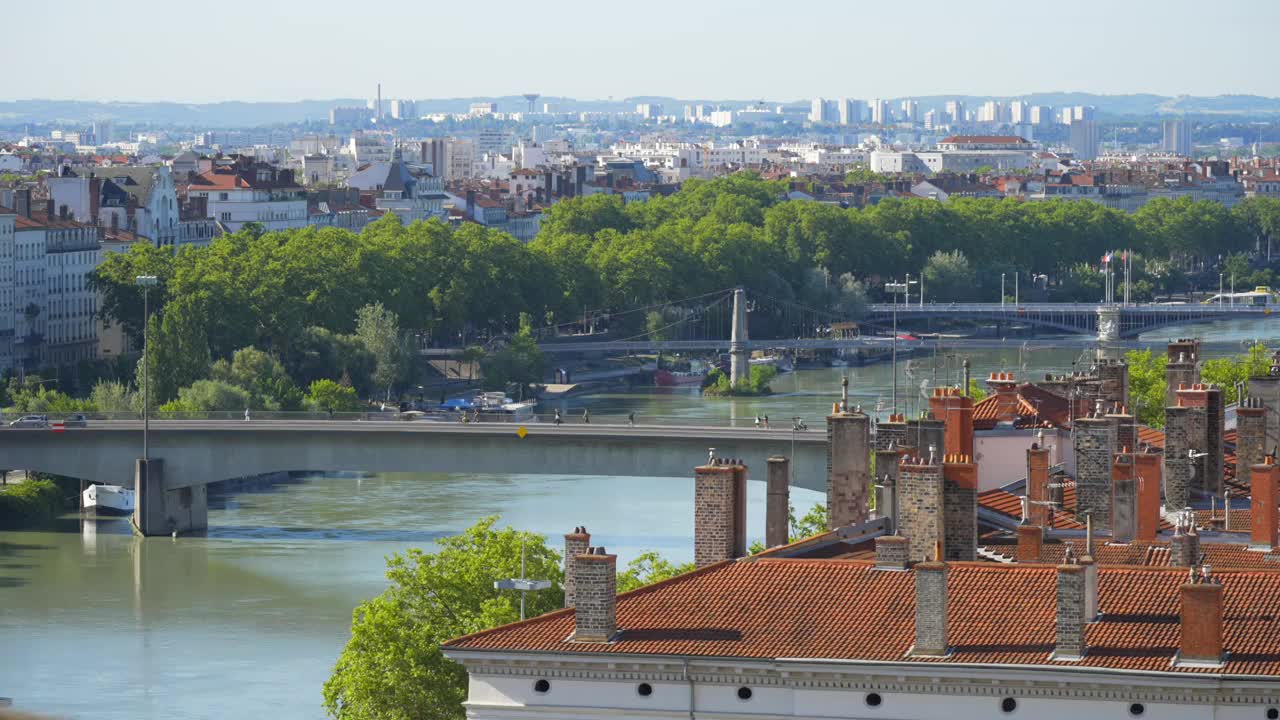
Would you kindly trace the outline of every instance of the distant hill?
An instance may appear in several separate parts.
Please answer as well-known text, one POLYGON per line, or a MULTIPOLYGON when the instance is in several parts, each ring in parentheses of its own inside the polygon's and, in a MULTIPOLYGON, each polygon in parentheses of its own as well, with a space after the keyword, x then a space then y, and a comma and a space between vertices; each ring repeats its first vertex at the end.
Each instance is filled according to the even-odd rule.
MULTIPOLYGON (((0 102, 0 125, 13 126, 29 123, 87 124, 95 119, 110 119, 122 124, 211 129, 327 121, 331 107, 365 105, 365 99, 339 98, 288 102, 219 102, 213 103, 101 102, 31 99, 0 102)), ((943 106, 947 100, 960 99, 972 107, 988 100, 1024 99, 1031 103, 1058 107, 1070 105, 1094 105, 1103 116, 1148 117, 1179 113, 1210 115, 1266 116, 1280 113, 1280 99, 1250 95, 1226 95, 1210 97, 1182 96, 1173 97, 1148 94, 1107 95, 1078 92, 1052 92, 1008 97, 971 95, 912 96, 925 109, 943 106)), ((640 102, 663 104, 667 114, 681 114, 684 105, 702 103, 737 108, 752 104, 757 100, 680 99, 660 96, 648 96, 586 100, 549 96, 537 99, 538 110, 546 102, 568 111, 609 112, 631 110, 640 102)), ((528 102, 521 96, 484 97, 424 99, 416 101, 419 113, 465 112, 473 102, 497 102, 499 112, 525 111, 528 102)), ((807 105, 808 99, 783 101, 763 99, 767 104, 807 105)))

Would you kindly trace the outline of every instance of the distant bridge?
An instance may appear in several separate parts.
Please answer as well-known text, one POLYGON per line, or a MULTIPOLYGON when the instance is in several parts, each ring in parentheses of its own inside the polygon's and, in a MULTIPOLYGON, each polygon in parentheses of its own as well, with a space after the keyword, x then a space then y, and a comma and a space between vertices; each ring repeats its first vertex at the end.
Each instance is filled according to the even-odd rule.
MULTIPOLYGON (((1099 303, 931 303, 927 304, 897 304, 896 311, 898 321, 926 318, 955 319, 1030 325, 1049 328, 1069 333, 1093 335, 1103 338, 1132 338, 1144 332, 1166 326, 1226 319, 1262 318, 1271 315, 1270 307, 1243 305, 1214 305, 1191 304, 1167 305, 1130 305, 1099 303)), ((868 306, 867 321, 886 326, 893 322, 895 304, 881 303, 868 306)))

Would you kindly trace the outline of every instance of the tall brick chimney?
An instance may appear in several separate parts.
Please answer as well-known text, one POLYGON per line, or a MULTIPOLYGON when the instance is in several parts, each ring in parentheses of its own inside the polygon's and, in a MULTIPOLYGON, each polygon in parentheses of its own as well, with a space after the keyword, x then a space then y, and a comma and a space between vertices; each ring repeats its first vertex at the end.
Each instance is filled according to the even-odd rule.
POLYGON ((1075 419, 1074 446, 1076 462, 1076 489, 1078 513, 1091 512, 1096 522, 1109 524, 1111 512, 1112 460, 1116 450, 1116 428, 1113 422, 1103 417, 1096 416, 1075 419))
POLYGON ((1251 499, 1251 535, 1250 550, 1270 551, 1277 548, 1280 529, 1280 514, 1277 509, 1277 503, 1280 503, 1280 466, 1276 466, 1274 456, 1266 455, 1262 464, 1253 465, 1252 472, 1251 499))
POLYGON ((1086 599, 1086 583, 1085 568, 1081 565, 1068 562, 1057 567, 1056 620, 1056 635, 1053 659, 1069 661, 1083 658, 1085 651, 1086 599))
POLYGON ((996 398, 996 416, 997 422, 1012 422, 1018 415, 1018 398, 1016 377, 1013 373, 1005 372, 992 372, 987 379, 987 384, 991 392, 996 398))
POLYGON ((1266 433, 1263 445, 1267 452, 1272 451, 1280 442, 1280 350, 1273 355, 1270 368, 1264 375, 1249 378, 1248 385, 1248 394, 1259 400, 1266 409, 1266 433))
POLYGON ((904 447, 909 444, 907 440, 907 428, 906 419, 903 414, 891 414, 885 421, 879 422, 876 426, 876 431, 874 441, 874 446, 877 451, 887 450, 904 447))
POLYGON ((1144 542, 1154 542, 1157 536, 1161 519, 1161 499, 1163 455, 1149 447, 1147 452, 1134 455, 1136 482, 1136 506, 1135 539, 1144 542))
POLYGON ((1243 399, 1237 409, 1237 418, 1236 473, 1237 479, 1243 486, 1250 486, 1253 466, 1263 463, 1263 457, 1269 449, 1266 444, 1267 409, 1259 397, 1248 397, 1243 399))
POLYGON ((695 565, 699 567, 746 555, 745 519, 746 515, 746 467, 736 460, 715 459, 713 463, 695 468, 695 496, 694 500, 695 522, 695 565))
POLYGON ((1052 508, 1046 504, 1050 501, 1049 484, 1050 448, 1041 447, 1039 443, 1034 443, 1026 452, 1027 468, 1027 496, 1031 502, 1029 510, 1029 522, 1037 526, 1044 527, 1050 526, 1052 517, 1052 508))
POLYGON ((974 450, 974 435, 973 422, 974 404, 972 398, 963 394, 958 387, 934 388, 929 400, 930 412, 934 418, 943 420, 945 425, 944 436, 944 448, 940 451, 946 455, 964 455, 972 457, 974 450))
POLYGON ((1170 541, 1169 556, 1169 564, 1173 566, 1186 567, 1192 567, 1199 563, 1201 554, 1199 537, 1193 523, 1180 516, 1175 523, 1174 534, 1170 541))
POLYGON ((945 425, 943 420, 932 416, 928 413, 922 413, 921 418, 907 420, 907 432, 906 445, 916 449, 916 455, 928 461, 932 452, 934 461, 940 463, 942 457, 945 453, 945 425))
POLYGON ((767 479, 765 545, 770 548, 788 544, 790 508, 789 501, 790 459, 783 456, 770 456, 767 461, 767 479))
POLYGON ((876 488, 876 516, 889 519, 892 528, 896 531, 898 522, 897 507, 897 491, 898 471, 900 455, 897 450, 881 450, 877 449, 874 454, 875 458, 876 488))
POLYGON ((970 455, 960 455, 944 456, 943 475, 944 512, 943 516, 945 560, 975 561, 977 544, 977 468, 970 455))
POLYGON ((575 597, 577 581, 577 557, 586 553, 590 545, 590 536, 585 527, 580 526, 564 536, 565 547, 564 560, 564 577, 565 607, 573 607, 575 597))
POLYGON ((1137 506, 1137 497, 1135 461, 1128 448, 1121 448, 1121 452, 1114 456, 1112 468, 1112 479, 1113 483, 1111 516, 1112 542, 1126 544, 1132 542, 1136 538, 1137 506))
POLYGON ((1017 527, 1017 541, 1015 558, 1018 563, 1036 563, 1041 562, 1044 537, 1044 527, 1037 525, 1025 523, 1017 527))
POLYGON ((1199 457, 1191 459, 1192 471, 1191 488, 1219 495, 1222 476, 1222 430, 1219 424, 1215 430, 1215 416, 1220 423, 1222 411, 1221 393, 1201 382, 1176 390, 1178 405, 1191 409, 1186 422, 1188 442, 1199 457))
POLYGON ((1129 405, 1128 392, 1128 365, 1124 360, 1114 359, 1104 359, 1098 362, 1097 368, 1100 385, 1100 395, 1108 407, 1122 407, 1129 405))
POLYGON ((942 464, 931 463, 925 458, 903 458, 899 466, 898 497, 898 515, 901 534, 909 539, 909 554, 912 559, 945 559, 944 481, 942 464), (941 556, 936 554, 940 545, 944 548, 941 556))
POLYGON ((1192 449, 1191 440, 1195 409, 1173 405, 1166 408, 1165 430, 1166 438, 1163 459, 1164 467, 1165 509, 1174 512, 1179 511, 1189 505, 1192 468, 1192 461, 1189 454, 1192 449))
POLYGON ((1223 648, 1223 587, 1217 579, 1209 576, 1204 570, 1198 575, 1193 568, 1189 580, 1181 586, 1180 629, 1180 650, 1177 665, 1216 666, 1222 664, 1223 648))
POLYGON ((859 411, 847 411, 842 409, 827 417, 828 455, 827 498, 828 528, 832 529, 867 520, 869 515, 871 483, 870 474, 870 417, 859 411))
POLYGON ((915 641, 911 655, 929 657, 942 657, 950 654, 947 631, 947 566, 945 562, 930 561, 918 563, 914 566, 916 603, 915 612, 915 641))
POLYGON ((604 547, 596 547, 577 557, 577 590, 575 602, 575 626, 573 638, 574 642, 608 642, 617 632, 616 612, 616 556, 607 553, 604 547))
POLYGON ((1167 355, 1168 363, 1166 369, 1166 407, 1176 405, 1176 393, 1179 387, 1193 385, 1200 382, 1200 372, 1198 362, 1200 347, 1199 341, 1194 339, 1181 339, 1168 344, 1167 355))
POLYGON ((1116 426, 1117 436, 1117 448, 1136 448, 1139 440, 1134 416, 1130 413, 1126 407, 1120 406, 1107 414, 1106 418, 1116 426))

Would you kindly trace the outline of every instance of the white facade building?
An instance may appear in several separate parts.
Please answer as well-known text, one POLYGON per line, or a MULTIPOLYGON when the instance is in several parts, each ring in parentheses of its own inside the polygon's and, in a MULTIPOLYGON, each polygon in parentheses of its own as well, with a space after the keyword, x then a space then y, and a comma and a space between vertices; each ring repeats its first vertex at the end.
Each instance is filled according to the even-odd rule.
POLYGON ((237 231, 247 223, 258 223, 268 230, 280 230, 304 227, 308 224, 308 210, 305 190, 294 183, 292 171, 279 169, 269 165, 249 162, 242 159, 232 165, 214 168, 193 178, 188 187, 188 196, 203 198, 207 206, 207 215, 221 224, 229 232, 237 231))

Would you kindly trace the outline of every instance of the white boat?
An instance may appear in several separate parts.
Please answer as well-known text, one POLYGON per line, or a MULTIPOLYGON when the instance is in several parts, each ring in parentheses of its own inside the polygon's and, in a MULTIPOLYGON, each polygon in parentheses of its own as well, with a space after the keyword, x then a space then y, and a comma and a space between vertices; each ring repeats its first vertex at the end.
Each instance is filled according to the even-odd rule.
POLYGON ((135 493, 133 489, 113 485, 99 484, 92 484, 82 493, 82 502, 84 510, 92 510, 99 515, 128 515, 133 513, 135 504, 135 493))

